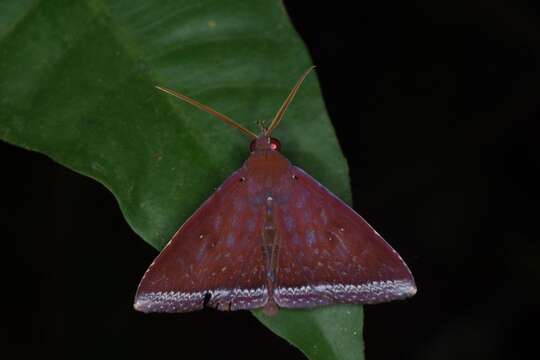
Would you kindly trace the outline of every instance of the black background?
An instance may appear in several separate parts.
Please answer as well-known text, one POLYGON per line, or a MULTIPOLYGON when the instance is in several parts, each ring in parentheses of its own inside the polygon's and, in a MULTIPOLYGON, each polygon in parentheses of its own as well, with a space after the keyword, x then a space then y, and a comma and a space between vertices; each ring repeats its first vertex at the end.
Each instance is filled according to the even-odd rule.
MULTIPOLYGON (((350 167, 355 207, 397 249, 412 268, 420 292, 408 301, 366 307, 365 338, 368 359, 492 359, 523 358, 537 338, 540 269, 537 240, 539 146, 537 127, 540 99, 540 14, 532 2, 488 0, 423 1, 409 2, 359 2, 357 7, 336 2, 285 2, 292 19, 312 54, 327 106, 350 167)), ((0 143, 2 203, 0 216, 2 228, 2 314, 0 340, 2 354, 15 353, 18 358, 40 357, 71 358, 212 358, 303 359, 300 352, 264 328, 248 312, 226 313, 204 311, 178 316, 143 315, 132 311, 132 297, 141 275, 157 253, 134 234, 126 224, 112 195, 102 186, 56 164, 44 156, 0 143)))

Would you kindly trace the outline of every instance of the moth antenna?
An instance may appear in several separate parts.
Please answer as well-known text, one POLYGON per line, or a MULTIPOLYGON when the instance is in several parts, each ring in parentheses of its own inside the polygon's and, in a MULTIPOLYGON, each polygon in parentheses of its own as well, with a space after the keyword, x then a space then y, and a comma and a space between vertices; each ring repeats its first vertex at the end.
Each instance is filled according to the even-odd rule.
POLYGON ((309 74, 316 66, 312 66, 306 70, 296 83, 282 105, 277 112, 266 132, 266 135, 270 135, 273 130, 278 126, 290 104, 294 98, 300 87, 305 79, 309 74))
POLYGON ((171 95, 208 113, 212 115, 216 118, 220 120, 233 127, 238 129, 253 139, 257 138, 256 134, 244 127, 229 117, 223 114, 218 112, 210 107, 199 102, 187 96, 173 90, 160 86, 154 86, 159 90, 171 95))

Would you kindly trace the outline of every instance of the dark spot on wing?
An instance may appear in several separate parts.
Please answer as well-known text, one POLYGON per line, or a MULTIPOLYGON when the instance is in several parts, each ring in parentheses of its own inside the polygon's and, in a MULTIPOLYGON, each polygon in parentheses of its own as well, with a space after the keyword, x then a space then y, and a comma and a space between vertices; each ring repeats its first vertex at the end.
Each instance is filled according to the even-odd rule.
POLYGON ((208 306, 212 296, 210 292, 206 292, 204 296, 203 303, 203 307, 205 308, 210 307, 208 306))

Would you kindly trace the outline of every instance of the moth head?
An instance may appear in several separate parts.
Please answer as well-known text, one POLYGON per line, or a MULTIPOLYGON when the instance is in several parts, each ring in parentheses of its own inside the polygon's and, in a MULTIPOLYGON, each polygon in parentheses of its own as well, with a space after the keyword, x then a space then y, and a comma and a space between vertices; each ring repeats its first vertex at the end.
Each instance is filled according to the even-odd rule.
POLYGON ((250 152, 259 151, 263 151, 267 150, 274 151, 280 151, 281 147, 281 142, 277 139, 263 134, 250 142, 250 152))

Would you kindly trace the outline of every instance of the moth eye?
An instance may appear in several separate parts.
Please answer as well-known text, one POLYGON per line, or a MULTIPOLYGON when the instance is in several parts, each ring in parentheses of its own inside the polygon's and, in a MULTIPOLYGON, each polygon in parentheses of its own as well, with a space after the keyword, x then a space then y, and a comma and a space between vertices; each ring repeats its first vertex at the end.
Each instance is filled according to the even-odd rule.
POLYGON ((292 177, 294 180, 298 180, 298 176, 297 176, 293 174, 292 177))
POLYGON ((275 151, 279 151, 281 147, 280 141, 274 138, 271 138, 270 141, 270 146, 271 150, 275 151))
POLYGON ((255 145, 256 139, 254 140, 252 140, 250 144, 250 150, 252 153, 255 149, 255 145))
POLYGON ((246 180, 246 178, 244 177, 242 177, 238 180, 241 182, 247 181, 246 180))

